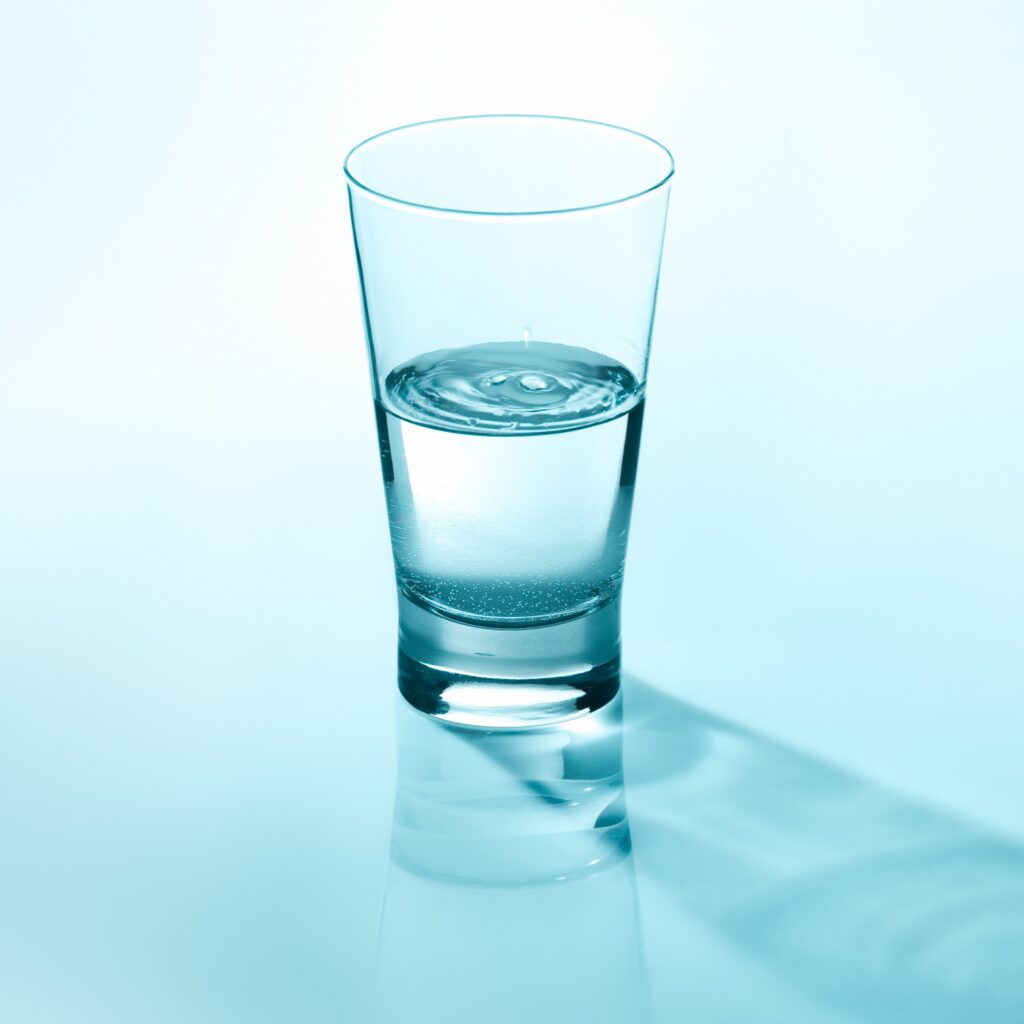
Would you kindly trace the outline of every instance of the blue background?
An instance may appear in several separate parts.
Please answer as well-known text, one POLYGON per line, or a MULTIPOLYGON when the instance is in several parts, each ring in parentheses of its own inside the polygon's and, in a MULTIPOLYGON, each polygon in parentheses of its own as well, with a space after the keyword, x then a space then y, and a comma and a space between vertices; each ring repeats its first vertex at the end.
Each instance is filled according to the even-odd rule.
MULTIPOLYGON (((485 10, 477 4, 28 3, 6 13, 0 39, 3 110, 0 434, 0 1017, 15 1022, 369 1020, 394 789, 394 593, 340 160, 347 147, 377 130, 421 118, 490 110, 551 112, 623 123, 663 139, 677 159, 625 596, 626 771, 644 971, 658 1022, 1018 1021, 1024 1017, 1024 695, 1024 482, 1022 478, 1024 17, 1016 3, 527 3, 485 10)), ((567 961, 530 982, 554 998, 600 936, 531 896, 537 914, 562 915, 567 961)), ((485 901, 466 912, 511 928, 485 901)), ((438 988, 459 970, 440 958, 438 988)))

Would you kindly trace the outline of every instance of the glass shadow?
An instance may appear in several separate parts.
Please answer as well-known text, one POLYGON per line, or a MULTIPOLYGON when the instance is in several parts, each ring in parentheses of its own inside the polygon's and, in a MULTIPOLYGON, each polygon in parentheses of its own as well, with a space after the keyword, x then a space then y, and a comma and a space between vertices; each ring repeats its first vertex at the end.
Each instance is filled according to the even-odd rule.
POLYGON ((671 902, 674 913, 698 921, 824 1007, 871 1024, 1020 1024, 1024 1019, 1024 845, 983 826, 905 796, 680 701, 635 678, 627 680, 627 765, 639 876, 650 880, 671 902))
POLYGON ((400 698, 395 702, 398 769, 391 854, 378 942, 377 1019, 392 1024, 481 1019, 500 1024, 527 1020, 650 1021, 650 1016, 633 861, 622 774, 622 698, 583 718, 539 729, 492 731, 455 726, 419 713, 400 698))

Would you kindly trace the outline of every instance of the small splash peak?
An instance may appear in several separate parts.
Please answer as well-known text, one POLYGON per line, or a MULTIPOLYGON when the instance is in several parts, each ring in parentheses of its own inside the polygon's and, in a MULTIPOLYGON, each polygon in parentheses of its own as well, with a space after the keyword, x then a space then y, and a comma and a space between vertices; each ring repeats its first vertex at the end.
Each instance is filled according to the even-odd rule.
POLYGON ((534 392, 539 391, 546 391, 557 384, 550 376, 534 373, 526 373, 519 376, 518 382, 521 387, 528 391, 534 392))

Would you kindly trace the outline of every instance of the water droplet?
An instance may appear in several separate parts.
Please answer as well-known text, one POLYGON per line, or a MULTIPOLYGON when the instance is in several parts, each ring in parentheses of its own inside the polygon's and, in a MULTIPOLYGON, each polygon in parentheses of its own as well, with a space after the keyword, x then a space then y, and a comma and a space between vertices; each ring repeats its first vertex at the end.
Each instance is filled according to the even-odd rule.
POLYGON ((502 384, 508 379, 508 375, 505 373, 497 373, 488 378, 485 383, 491 386, 496 386, 502 384))

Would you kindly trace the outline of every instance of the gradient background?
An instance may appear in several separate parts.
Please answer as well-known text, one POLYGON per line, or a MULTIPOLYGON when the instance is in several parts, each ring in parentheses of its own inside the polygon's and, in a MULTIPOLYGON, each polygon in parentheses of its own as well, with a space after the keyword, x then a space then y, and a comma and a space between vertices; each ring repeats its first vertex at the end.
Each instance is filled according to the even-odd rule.
POLYGON ((0 19, 3 160, 0 171, 0 1017, 11 1022, 366 1021, 394 790, 393 584, 341 167, 345 150, 373 131, 424 118, 489 110, 558 113, 625 123, 665 141, 677 158, 625 599, 626 660, 638 699, 667 729, 681 706, 712 732, 749 816, 718 824, 717 845, 786 867, 787 886, 757 890, 789 911, 755 921, 705 907, 699 872, 672 866, 672 836, 651 821, 692 822, 697 799, 679 778, 630 787, 649 982, 659 1021, 1019 1021, 1024 1013, 1024 799, 1024 478, 1024 274, 1024 9, 1014 3, 523 2, 514 7, 471 3, 38 3, 9 8, 0 19), (799 888, 810 847, 852 864, 867 821, 886 821, 886 845, 909 848, 925 818, 960 837, 940 870, 874 868, 814 899, 799 888), (860 809, 836 823, 826 812, 842 795, 860 809))

